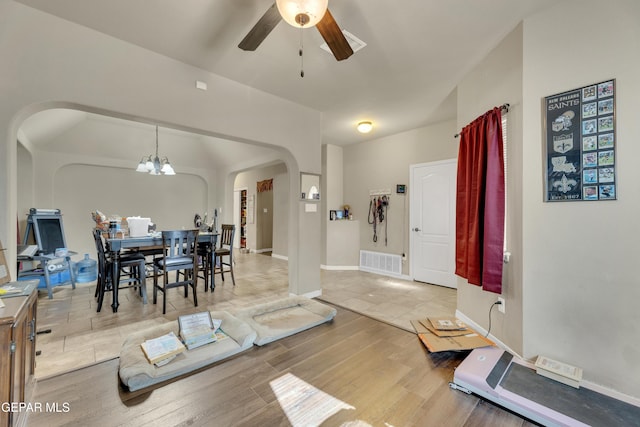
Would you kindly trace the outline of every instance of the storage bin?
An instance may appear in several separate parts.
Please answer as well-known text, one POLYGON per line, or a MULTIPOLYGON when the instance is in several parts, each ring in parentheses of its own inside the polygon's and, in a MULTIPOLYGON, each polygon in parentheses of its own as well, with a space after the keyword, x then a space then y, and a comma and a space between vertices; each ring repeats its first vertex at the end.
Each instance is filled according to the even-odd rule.
MULTIPOLYGON (((57 285, 66 283, 70 281, 70 273, 68 269, 63 271, 49 274, 50 282, 51 286, 55 286, 57 285)), ((31 280, 39 279, 38 289, 46 289, 46 283, 44 275, 39 276, 37 275, 27 275, 27 276, 18 277, 18 281, 31 280)))

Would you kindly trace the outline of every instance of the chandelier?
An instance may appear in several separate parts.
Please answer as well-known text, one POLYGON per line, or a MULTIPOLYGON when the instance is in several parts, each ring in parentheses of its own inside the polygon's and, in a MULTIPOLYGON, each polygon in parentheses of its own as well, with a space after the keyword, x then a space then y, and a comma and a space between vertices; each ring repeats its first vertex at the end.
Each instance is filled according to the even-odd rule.
POLYGON ((136 169, 137 172, 141 172, 148 173, 152 175, 174 175, 176 174, 169 161, 167 157, 160 158, 158 154, 158 126, 156 126, 156 143, 155 158, 151 155, 142 158, 136 169))

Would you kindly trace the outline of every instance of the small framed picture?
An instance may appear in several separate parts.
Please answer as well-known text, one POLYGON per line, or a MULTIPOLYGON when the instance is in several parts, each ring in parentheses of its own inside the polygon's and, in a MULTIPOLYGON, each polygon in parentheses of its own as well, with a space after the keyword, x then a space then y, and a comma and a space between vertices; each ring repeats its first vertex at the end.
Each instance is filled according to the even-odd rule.
POLYGON ((404 194, 406 191, 406 185, 402 184, 397 184, 396 191, 399 194, 404 194))
POLYGON ((344 219, 344 211, 342 210, 337 210, 336 213, 336 220, 340 220, 344 219))
POLYGON ((337 216, 337 211, 335 210, 330 210, 330 214, 329 217, 331 221, 336 220, 337 216))

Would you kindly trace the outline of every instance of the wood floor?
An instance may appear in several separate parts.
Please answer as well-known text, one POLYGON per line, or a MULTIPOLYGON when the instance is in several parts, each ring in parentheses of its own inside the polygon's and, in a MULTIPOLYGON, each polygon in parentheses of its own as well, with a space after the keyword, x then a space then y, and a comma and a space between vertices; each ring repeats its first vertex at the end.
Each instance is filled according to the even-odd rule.
POLYGON ((255 347, 231 359, 151 390, 129 393, 119 383, 117 354, 123 338, 132 330, 151 323, 174 320, 178 315, 205 309, 234 311, 247 305, 288 295, 286 261, 253 254, 237 257, 236 286, 219 282, 214 294, 199 292, 199 308, 177 294, 170 296, 167 316, 152 304, 143 305, 134 292, 123 292, 118 313, 112 313, 108 306, 96 314, 92 288, 56 289, 53 300, 42 297, 39 302, 38 329, 52 327, 52 334, 38 335, 36 347, 43 351, 37 360, 36 375, 38 379, 33 402, 60 408, 58 412, 32 412, 27 419, 29 426, 228 426, 386 426, 525 426, 532 425, 515 415, 449 387, 454 368, 465 358, 465 353, 429 354, 409 327, 408 320, 433 315, 452 314, 455 307, 455 290, 421 284, 360 272, 322 271, 323 300, 341 305, 334 321, 262 347, 255 347), (283 395, 280 388, 272 388, 269 383, 292 379, 305 387, 283 395))
POLYGON ((231 359, 149 391, 130 393, 123 389, 117 377, 118 361, 112 360, 70 373, 39 381, 36 388, 35 402, 59 404, 60 412, 31 413, 27 421, 30 426, 271 426, 292 426, 285 411, 291 409, 282 398, 282 406, 269 383, 288 373, 353 408, 340 410, 326 419, 317 413, 315 425, 336 426, 525 426, 530 424, 517 416, 471 396, 448 388, 454 369, 464 358, 464 353, 428 354, 414 334, 339 307, 338 314, 332 322, 261 347, 255 347, 231 359))
MULTIPOLYGON (((118 357, 123 342, 132 332, 177 319, 179 315, 206 310, 224 310, 232 313, 247 306, 288 296, 288 266, 286 261, 258 254, 239 254, 234 256, 236 285, 232 285, 228 273, 224 283, 217 274, 215 292, 204 292, 201 279, 198 292, 198 307, 194 307, 192 297, 184 298, 180 289, 172 289, 169 293, 166 316, 162 314, 162 295, 156 305, 152 304, 152 279, 147 279, 148 304, 143 304, 139 295, 133 289, 121 290, 119 311, 114 314, 110 307, 111 297, 109 293, 101 313, 96 311, 95 282, 80 284, 74 289, 67 285, 54 288, 54 299, 47 299, 47 292, 40 292, 38 306, 38 331, 50 330, 51 333, 37 335, 36 349, 42 353, 37 357, 36 378, 43 379, 118 357)), ((456 290, 358 271, 323 271, 321 273, 322 299, 413 332, 410 320, 434 316, 454 315, 456 304, 456 290)))

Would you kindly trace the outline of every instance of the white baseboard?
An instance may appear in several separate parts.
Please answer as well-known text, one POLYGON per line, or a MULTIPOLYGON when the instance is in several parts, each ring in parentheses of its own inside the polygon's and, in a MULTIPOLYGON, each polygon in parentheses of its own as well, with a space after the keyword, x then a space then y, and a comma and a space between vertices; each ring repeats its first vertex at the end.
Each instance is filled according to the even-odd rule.
POLYGON ((325 265, 321 264, 320 268, 325 270, 346 271, 358 271, 360 267, 356 266, 345 266, 325 265))
MULTIPOLYGON (((465 323, 484 336, 487 334, 487 330, 485 329, 458 310, 456 310, 456 317, 461 320, 465 323)), ((500 340, 491 334, 487 338, 496 343, 499 347, 517 357, 522 360, 524 360, 521 355, 520 355, 500 340)))
MULTIPOLYGON (((617 400, 619 400, 632 405, 640 406, 640 398, 633 397, 625 394, 585 380, 581 380, 580 386, 617 400)), ((526 360, 516 352, 494 336, 489 334, 488 338, 497 344, 497 346, 513 355, 526 364, 534 369, 535 369, 534 365, 526 360)), ((458 310, 456 310, 456 317, 464 322, 483 335, 486 335, 487 331, 468 317, 458 310)))
MULTIPOLYGON (((322 290, 316 290, 318 291, 313 291, 308 293, 302 294, 302 296, 306 297, 311 299, 312 298, 320 297, 322 294, 322 290)), ((291 293, 288 295, 293 296, 298 296, 295 294, 291 293)))
POLYGON ((272 258, 280 259, 281 260, 288 261, 288 256, 276 254, 272 253, 272 258))
POLYGON ((259 249, 253 250, 252 248, 252 252, 257 253, 259 253, 272 252, 272 248, 262 248, 264 249, 259 249))

